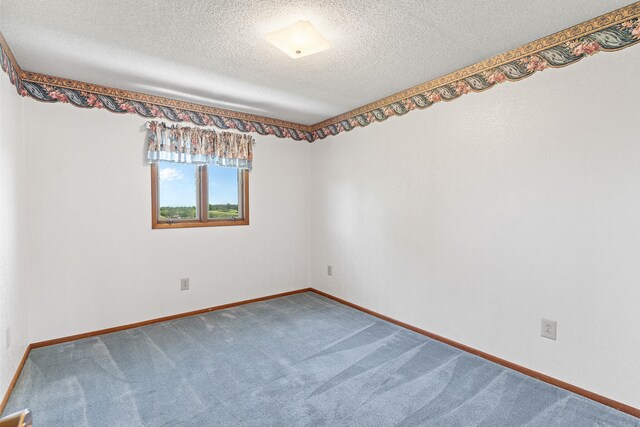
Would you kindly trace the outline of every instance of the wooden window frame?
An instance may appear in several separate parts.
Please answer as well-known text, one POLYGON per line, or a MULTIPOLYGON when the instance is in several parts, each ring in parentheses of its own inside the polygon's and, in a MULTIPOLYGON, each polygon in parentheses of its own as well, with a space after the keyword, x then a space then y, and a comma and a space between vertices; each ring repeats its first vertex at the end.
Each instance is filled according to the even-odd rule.
POLYGON ((160 209, 158 197, 159 184, 158 163, 151 163, 151 192, 152 214, 152 229, 192 228, 198 227, 236 226, 245 225, 249 225, 249 173, 246 169, 241 171, 241 182, 238 189, 242 189, 242 193, 239 198, 238 203, 239 214, 242 211, 242 218, 236 219, 208 219, 208 168, 198 167, 197 181, 200 191, 199 191, 197 203, 200 209, 200 218, 191 220, 167 221, 161 221, 159 218, 159 209, 160 209), (201 203, 206 199, 207 203, 201 203))

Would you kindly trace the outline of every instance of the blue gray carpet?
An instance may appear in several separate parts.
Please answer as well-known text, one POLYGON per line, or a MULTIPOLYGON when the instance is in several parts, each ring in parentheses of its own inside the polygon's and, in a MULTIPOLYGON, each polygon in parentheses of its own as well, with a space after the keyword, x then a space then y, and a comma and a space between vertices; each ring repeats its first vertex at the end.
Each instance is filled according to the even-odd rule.
POLYGON ((4 414, 28 407, 33 411, 34 426, 305 426, 313 425, 348 426, 426 425, 434 426, 640 426, 640 420, 360 312, 309 292, 39 349, 32 350, 4 414))

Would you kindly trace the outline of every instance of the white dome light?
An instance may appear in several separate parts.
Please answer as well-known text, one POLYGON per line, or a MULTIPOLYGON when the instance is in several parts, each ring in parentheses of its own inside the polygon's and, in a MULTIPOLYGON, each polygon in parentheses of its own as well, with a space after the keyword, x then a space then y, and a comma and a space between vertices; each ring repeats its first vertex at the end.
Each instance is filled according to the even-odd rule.
POLYGON ((323 51, 331 47, 330 43, 317 31, 310 22, 301 20, 287 27, 269 33, 265 35, 265 39, 294 59, 299 58, 323 51))

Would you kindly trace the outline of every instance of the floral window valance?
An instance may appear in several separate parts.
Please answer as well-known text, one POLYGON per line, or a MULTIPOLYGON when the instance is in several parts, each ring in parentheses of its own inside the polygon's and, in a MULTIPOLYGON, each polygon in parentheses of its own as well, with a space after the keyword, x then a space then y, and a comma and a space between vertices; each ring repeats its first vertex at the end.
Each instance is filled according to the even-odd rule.
POLYGON ((252 166, 254 138, 250 135, 216 131, 205 129, 172 125, 168 126, 162 122, 150 121, 147 125, 147 159, 151 162, 166 161, 182 163, 207 164, 251 170, 252 166))

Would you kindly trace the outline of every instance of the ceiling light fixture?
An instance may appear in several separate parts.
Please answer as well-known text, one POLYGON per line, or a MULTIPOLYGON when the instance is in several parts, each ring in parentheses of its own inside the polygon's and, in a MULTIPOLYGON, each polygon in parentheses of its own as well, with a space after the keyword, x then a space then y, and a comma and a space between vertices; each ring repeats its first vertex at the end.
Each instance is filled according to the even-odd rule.
POLYGON ((323 51, 331 47, 330 43, 317 31, 309 21, 301 20, 282 29, 271 32, 265 35, 265 39, 291 57, 295 59, 323 51))

